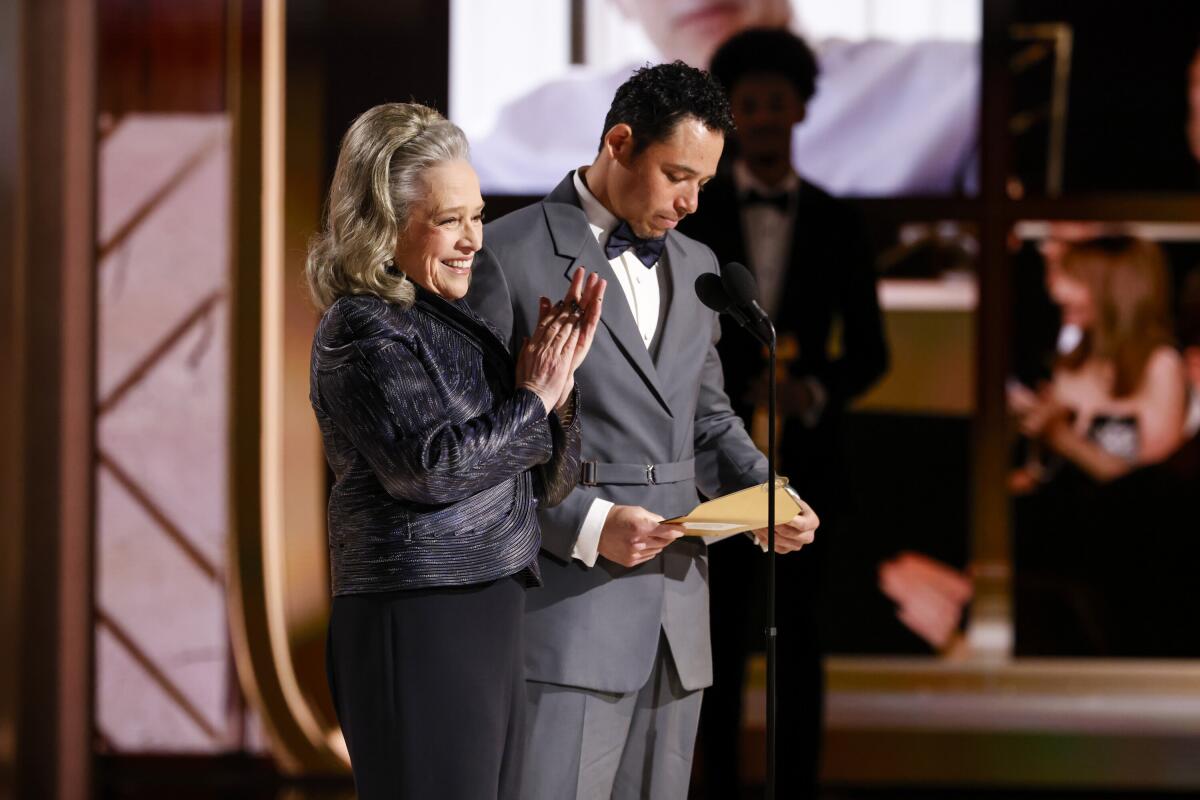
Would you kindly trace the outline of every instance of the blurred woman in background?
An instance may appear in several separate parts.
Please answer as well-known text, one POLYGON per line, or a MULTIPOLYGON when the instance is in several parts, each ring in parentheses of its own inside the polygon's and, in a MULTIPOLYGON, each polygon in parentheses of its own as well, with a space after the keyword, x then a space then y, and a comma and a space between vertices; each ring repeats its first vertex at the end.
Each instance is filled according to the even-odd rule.
POLYGON ((1048 262, 1046 280, 1050 296, 1060 309, 1064 326, 1072 326, 1080 332, 1079 342, 1057 364, 1051 381, 1036 393, 1019 386, 1010 388, 1010 407, 1016 413, 1022 433, 1078 467, 1096 481, 1109 481, 1139 466, 1156 463, 1168 457, 1183 442, 1187 395, 1183 360, 1173 344, 1169 307, 1168 276, 1163 252, 1155 243, 1119 235, 1073 245, 1060 262, 1048 262))
MULTIPOLYGON (((1152 625, 1154 618, 1142 614, 1132 625, 1124 609, 1155 584, 1172 583, 1165 568, 1180 532, 1166 523, 1132 491, 1134 477, 1147 475, 1176 451, 1184 441, 1187 392, 1183 361, 1173 342, 1168 296, 1168 274, 1163 251, 1154 243, 1127 236, 1111 236, 1068 244, 1060 258, 1046 259, 1046 289, 1060 311, 1064 333, 1051 379, 1036 390, 1011 384, 1008 401, 1029 444, 1026 463, 1014 473, 1011 485, 1020 496, 1014 506, 1016 652, 1020 655, 1133 655, 1143 647, 1127 632, 1152 625), (1132 527, 1141 534, 1134 548, 1123 547, 1132 527)), ((1145 503, 1166 503, 1147 494, 1145 503)))

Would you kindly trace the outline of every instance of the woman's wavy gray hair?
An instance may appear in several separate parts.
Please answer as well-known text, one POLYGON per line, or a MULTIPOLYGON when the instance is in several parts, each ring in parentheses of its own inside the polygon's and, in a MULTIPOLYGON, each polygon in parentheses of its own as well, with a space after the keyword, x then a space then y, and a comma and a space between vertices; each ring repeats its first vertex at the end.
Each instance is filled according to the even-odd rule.
POLYGON ((328 199, 325 227, 310 243, 306 267, 307 281, 315 303, 322 311, 343 295, 372 294, 407 308, 414 301, 415 291, 409 279, 390 267, 399 237, 404 232, 412 206, 427 192, 421 174, 440 163, 469 158, 469 145, 462 131, 432 108, 413 103, 389 103, 373 107, 355 119, 342 140, 328 199))

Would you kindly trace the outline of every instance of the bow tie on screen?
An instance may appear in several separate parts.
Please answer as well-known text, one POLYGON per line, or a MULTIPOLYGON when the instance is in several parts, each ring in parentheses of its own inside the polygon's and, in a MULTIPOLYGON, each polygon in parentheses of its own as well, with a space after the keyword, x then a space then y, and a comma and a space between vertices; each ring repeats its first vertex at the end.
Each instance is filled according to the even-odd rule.
POLYGON ((652 268, 660 259, 665 245, 665 235, 657 238, 643 238, 636 235, 625 221, 621 221, 619 225, 609 236, 605 246, 605 254, 610 261, 618 257, 628 249, 632 249, 637 258, 648 268, 652 268))
POLYGON ((744 206, 767 205, 773 206, 781 212, 786 213, 788 209, 790 198, 790 192, 782 192, 774 194, 764 194, 750 188, 742 197, 742 203, 744 206))

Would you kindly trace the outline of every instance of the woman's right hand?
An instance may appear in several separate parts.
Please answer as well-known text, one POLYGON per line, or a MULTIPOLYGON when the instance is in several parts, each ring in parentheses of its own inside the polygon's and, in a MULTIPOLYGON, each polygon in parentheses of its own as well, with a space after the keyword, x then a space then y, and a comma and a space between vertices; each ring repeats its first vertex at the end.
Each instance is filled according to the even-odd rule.
POLYGON ((526 339, 518 356, 516 368, 516 385, 534 392, 542 401, 548 414, 554 409, 572 375, 573 356, 582 330, 582 313, 578 307, 565 306, 560 303, 544 311, 531 337, 526 339))

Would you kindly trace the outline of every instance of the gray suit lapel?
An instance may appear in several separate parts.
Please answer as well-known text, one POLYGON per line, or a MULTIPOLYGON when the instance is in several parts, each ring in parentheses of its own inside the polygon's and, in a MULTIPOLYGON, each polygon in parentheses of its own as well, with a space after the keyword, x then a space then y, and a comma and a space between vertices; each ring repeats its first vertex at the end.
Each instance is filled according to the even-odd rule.
POLYGON ((669 269, 669 275, 664 282, 670 287, 669 294, 664 293, 664 304, 669 299, 669 304, 665 304, 665 316, 661 319, 655 356, 658 378, 665 385, 671 385, 675 355, 683 350, 684 341, 689 337, 694 337, 701 328, 696 325, 696 317, 701 311, 692 300, 695 295, 693 270, 688 268, 687 255, 677 236, 668 232, 667 237, 664 263, 659 264, 659 269, 669 269))
POLYGON ((622 292, 616 275, 591 231, 577 198, 569 175, 543 202, 544 213, 557 255, 570 260, 563 277, 568 283, 577 267, 581 266, 598 273, 608 281, 608 302, 604 303, 601 320, 625 357, 630 361, 665 410, 671 413, 653 361, 643 341, 635 320, 622 292))

